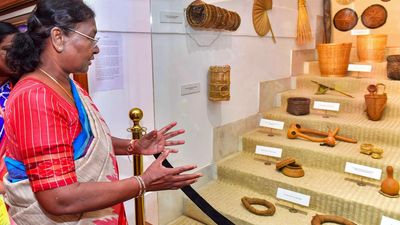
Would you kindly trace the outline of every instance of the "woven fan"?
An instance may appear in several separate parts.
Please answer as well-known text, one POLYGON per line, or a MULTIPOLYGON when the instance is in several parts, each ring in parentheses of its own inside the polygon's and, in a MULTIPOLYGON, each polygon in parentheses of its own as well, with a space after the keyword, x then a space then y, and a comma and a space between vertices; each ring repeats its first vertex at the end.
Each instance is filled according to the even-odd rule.
POLYGON ((271 27, 270 21, 268 17, 267 11, 271 9, 272 9, 272 0, 254 0, 253 7, 252 15, 253 21, 253 25, 256 32, 259 36, 264 36, 270 31, 271 31, 273 42, 276 43, 275 37, 271 27))
POLYGON ((355 0, 336 0, 336 2, 342 5, 346 5, 351 3, 355 0))

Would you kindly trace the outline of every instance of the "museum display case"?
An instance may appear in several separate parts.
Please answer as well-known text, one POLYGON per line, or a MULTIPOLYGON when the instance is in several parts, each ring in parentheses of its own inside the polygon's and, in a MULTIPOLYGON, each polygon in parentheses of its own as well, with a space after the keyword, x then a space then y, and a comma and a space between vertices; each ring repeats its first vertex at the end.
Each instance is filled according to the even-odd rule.
MULTIPOLYGON (((204 176, 194 187, 211 205, 234 224, 252 225, 267 224, 297 225, 316 224, 356 224, 363 225, 400 224, 400 200, 398 196, 399 163, 400 157, 398 150, 399 140, 400 84, 397 80, 400 29, 395 19, 399 16, 399 2, 375 0, 330 1, 332 43, 324 43, 323 16, 323 2, 306 1, 313 37, 312 42, 301 46, 296 43, 297 12, 301 10, 295 0, 291 3, 275 1, 262 9, 265 22, 255 21, 253 3, 260 1, 203 1, 238 13, 241 18, 241 26, 235 31, 224 31, 213 29, 198 29, 186 20, 186 7, 193 5, 193 1, 173 1, 170 5, 162 1, 152 0, 153 29, 152 33, 155 99, 156 111, 155 116, 156 124, 169 120, 180 120, 187 131, 185 144, 180 152, 181 156, 171 157, 172 164, 197 163, 204 176), (230 98, 225 101, 210 101, 208 79, 210 66, 230 66, 230 98), (168 15, 175 15, 176 20, 165 22, 168 15), (192 87, 193 92, 183 92, 186 85, 192 87), (274 28, 274 34, 269 33, 271 24, 274 28)), ((160 224, 217 224, 187 197, 176 192, 159 193, 160 224)), ((203 15, 198 18, 207 18, 207 12, 203 15)))

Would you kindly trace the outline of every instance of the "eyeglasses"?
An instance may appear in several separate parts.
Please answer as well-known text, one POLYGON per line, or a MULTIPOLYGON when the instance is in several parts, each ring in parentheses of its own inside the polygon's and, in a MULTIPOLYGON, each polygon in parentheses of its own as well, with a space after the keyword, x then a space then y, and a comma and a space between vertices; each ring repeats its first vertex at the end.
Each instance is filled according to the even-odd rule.
POLYGON ((69 28, 67 28, 68 30, 78 34, 84 37, 85 37, 91 41, 92 41, 93 47, 97 46, 97 44, 100 39, 98 36, 98 38, 94 38, 83 33, 73 29, 69 28))

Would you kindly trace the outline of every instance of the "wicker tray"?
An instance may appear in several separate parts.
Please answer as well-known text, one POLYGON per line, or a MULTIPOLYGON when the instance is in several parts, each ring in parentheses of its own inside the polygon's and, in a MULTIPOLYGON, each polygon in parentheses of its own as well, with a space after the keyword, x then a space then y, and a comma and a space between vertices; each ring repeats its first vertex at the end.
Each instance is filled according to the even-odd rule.
POLYGON ((356 12, 352 9, 348 8, 344 8, 344 9, 339 10, 335 15, 333 19, 334 27, 340 31, 348 31, 354 28, 357 24, 358 20, 358 16, 356 12))
POLYGON ((367 28, 374 29, 378 28, 382 26, 386 23, 387 17, 387 12, 384 6, 383 6, 379 4, 374 4, 365 9, 361 16, 361 20, 362 22, 367 28))

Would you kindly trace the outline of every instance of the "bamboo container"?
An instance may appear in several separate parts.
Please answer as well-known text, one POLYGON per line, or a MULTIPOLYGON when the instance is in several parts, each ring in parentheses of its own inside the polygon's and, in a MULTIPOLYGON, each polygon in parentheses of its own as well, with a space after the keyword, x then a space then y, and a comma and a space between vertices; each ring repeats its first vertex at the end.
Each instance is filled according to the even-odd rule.
POLYGON ((231 69, 229 65, 224 65, 226 66, 211 66, 209 69, 209 100, 214 101, 226 101, 230 100, 230 69, 231 69))
POLYGON ((322 76, 335 76, 342 77, 347 75, 347 73, 352 43, 332 43, 330 44, 318 44, 317 46, 319 62, 320 71, 322 76))
POLYGON ((360 62, 383 62, 385 58, 385 50, 387 42, 387 35, 377 34, 371 34, 369 35, 361 35, 357 36, 357 54, 360 62))

